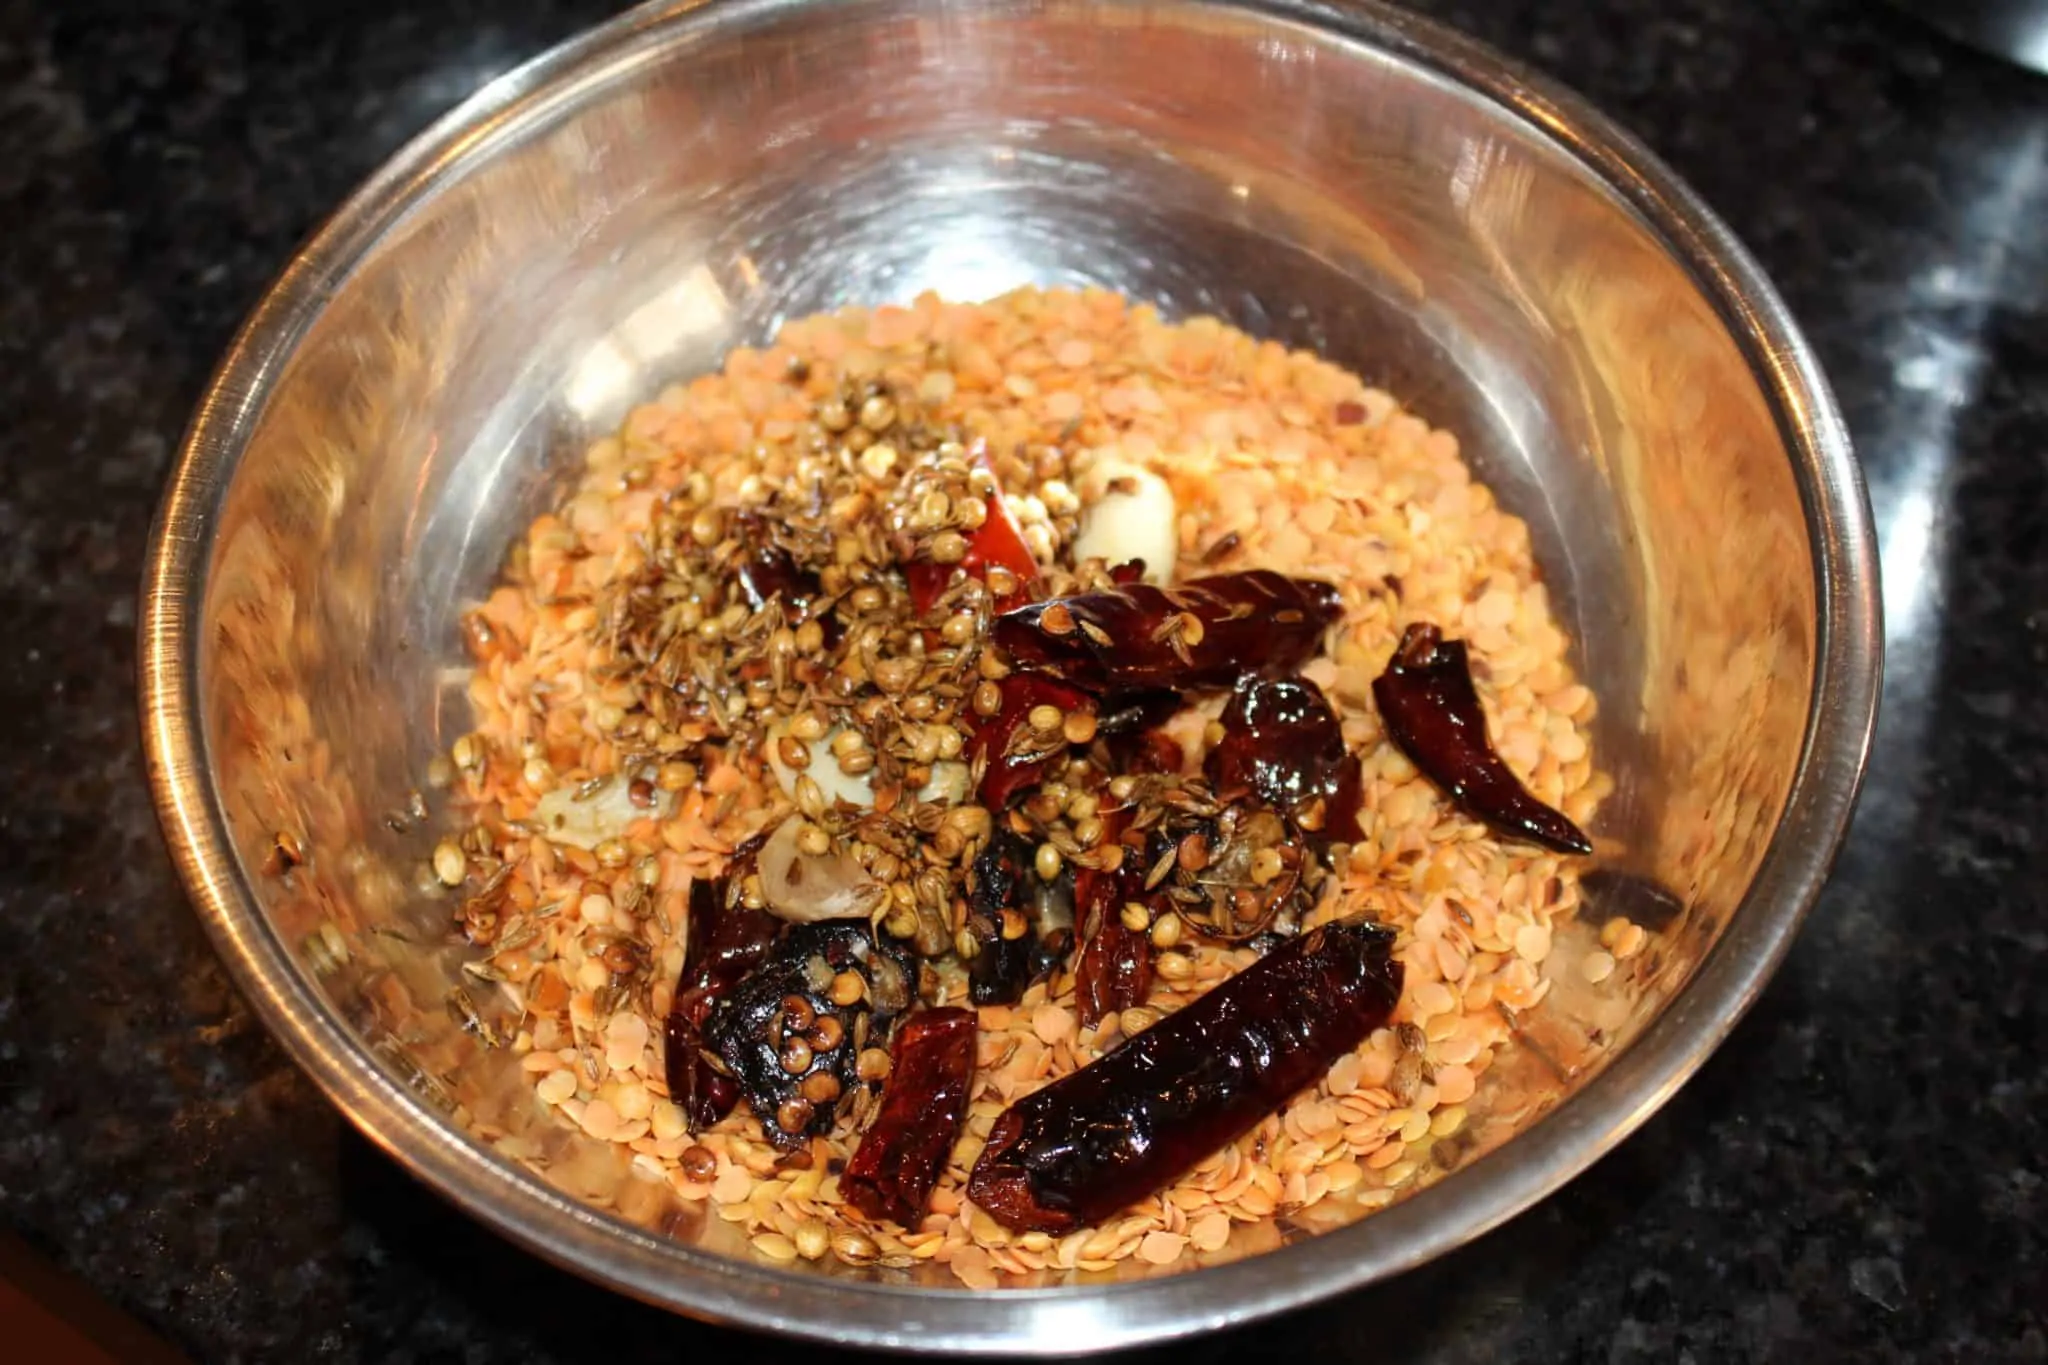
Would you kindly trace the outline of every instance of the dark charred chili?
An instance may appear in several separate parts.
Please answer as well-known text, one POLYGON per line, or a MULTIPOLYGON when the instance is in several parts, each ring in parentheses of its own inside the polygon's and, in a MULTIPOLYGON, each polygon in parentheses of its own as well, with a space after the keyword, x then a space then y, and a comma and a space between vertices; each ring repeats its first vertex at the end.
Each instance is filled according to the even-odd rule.
POLYGON ((956 1142, 968 1108, 977 1049, 978 1023, 973 1010, 939 1007, 917 1013, 901 1024, 890 1046, 891 1068, 877 1115, 839 1180, 847 1201, 873 1219, 891 1219, 905 1227, 915 1226, 956 1142))
POLYGON ((1139 688, 1194 689, 1229 687, 1242 672, 1294 672, 1319 650, 1325 630, 1343 614, 1337 587, 1319 580, 1289 578, 1269 570, 1203 576, 1168 588, 1136 583, 1034 603, 1005 613, 993 622, 991 638, 1019 665, 1050 671, 1081 687, 1099 691, 1139 688))
POLYGON ((720 1073, 703 1056, 702 1026, 713 1005, 765 960, 782 925, 763 911, 747 909, 739 900, 739 883, 761 842, 757 839, 741 847, 731 863, 741 874, 716 880, 700 879, 691 884, 686 959, 664 1027, 664 1067, 671 1096, 683 1109, 692 1130, 709 1127, 731 1111, 740 1095, 733 1079, 720 1073))
POLYGON ((1071 884, 1047 886, 1033 871, 1033 844, 1006 826, 999 826, 972 866, 973 883, 965 927, 977 947, 968 963, 970 1000, 977 1006, 1015 1004, 1033 982, 1049 974, 1066 956, 1072 945, 1071 884))
POLYGON ((1391 957, 1393 931, 1362 918, 1329 923, 1300 936, 1105 1056, 1020 1100, 998 1117, 968 1185, 969 1198, 1009 1229, 1060 1234, 1103 1220, 1157 1190, 1275 1110, 1390 1017, 1400 993, 1403 969, 1391 957))
MULTIPOLYGON (((948 586, 955 568, 984 580, 990 567, 1002 567, 1014 576, 1017 587, 994 601, 996 611, 1007 611, 1029 600, 1029 589, 1038 577, 1038 568, 1012 512, 999 489, 987 495, 983 523, 968 537, 965 555, 956 565, 942 565, 927 560, 911 561, 904 570, 913 608, 920 618, 926 615, 948 586)), ((990 468, 985 449, 977 451, 978 462, 985 468, 990 468)))
POLYGON ((886 1037, 891 1024, 913 1003, 917 978, 916 960, 896 940, 875 938, 864 923, 832 922, 791 926, 775 944, 767 959, 711 1008, 701 1028, 704 1042, 755 1112, 768 1139, 780 1148, 791 1149, 809 1135, 828 1131, 855 1084, 857 1053, 872 1041, 886 1037), (858 982, 857 994, 842 977, 858 982))
POLYGON ((1014 793, 1034 783, 1048 763, 1068 750, 1068 741, 1058 727, 1041 732, 1030 725, 1030 714, 1041 705, 1054 707, 1063 715, 1076 712, 1094 713, 1096 703, 1087 693, 1045 673, 1022 671, 1010 674, 999 682, 1002 702, 997 714, 982 721, 970 744, 970 760, 984 765, 978 788, 978 801, 991 811, 1000 812, 1014 793))
POLYGON ((1436 626, 1420 622, 1408 627, 1385 672, 1373 684, 1373 695, 1388 734, 1405 755, 1465 811, 1511 837, 1523 838, 1562 853, 1589 854, 1593 847, 1585 834, 1568 818, 1528 793, 1489 742, 1484 712, 1472 681, 1465 642, 1444 639, 1436 626))

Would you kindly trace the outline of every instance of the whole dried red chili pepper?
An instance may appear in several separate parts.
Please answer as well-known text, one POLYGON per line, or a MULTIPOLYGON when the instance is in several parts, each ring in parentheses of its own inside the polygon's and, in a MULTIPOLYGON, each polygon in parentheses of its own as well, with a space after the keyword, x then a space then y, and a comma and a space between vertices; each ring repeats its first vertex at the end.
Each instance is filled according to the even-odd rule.
POLYGON ((1060 1234, 1101 1221, 1158 1189, 1255 1125, 1390 1018, 1401 991, 1402 967, 1391 958, 1393 931, 1362 918, 1329 923, 1300 936, 1105 1056, 1020 1100, 998 1117, 968 1185, 969 1198, 1009 1229, 1060 1234))
MULTIPOLYGON (((1037 564, 1023 537, 1021 529, 998 486, 986 497, 984 520, 967 539, 966 555, 956 564, 944 565, 926 560, 912 561, 903 567, 914 611, 922 619, 945 591, 955 567, 977 578, 985 578, 989 567, 1001 567, 1014 576, 1017 588, 993 602, 995 611, 1007 611, 1028 600, 1030 587, 1039 577, 1037 564)), ((976 459, 981 466, 993 472, 985 448, 977 448, 976 459)))
MULTIPOLYGON (((1123 860, 1113 872, 1083 867, 1075 875, 1075 919, 1084 939, 1075 970, 1077 1016, 1082 1027, 1094 1027, 1110 1014, 1144 1003, 1153 977, 1153 952, 1149 934, 1125 927, 1120 914, 1126 901, 1145 901, 1146 839, 1134 836, 1135 846, 1123 845, 1123 860)), ((1104 845, 1119 843, 1128 812, 1113 809, 1103 814, 1104 845)))
POLYGON ((1363 835, 1358 820, 1362 778, 1359 758, 1344 747, 1340 722, 1318 686, 1306 678, 1268 679, 1248 675, 1242 678, 1220 721, 1225 736, 1207 758, 1207 773, 1218 800, 1233 801, 1253 796, 1298 821, 1302 828, 1331 841, 1354 842, 1363 835))
POLYGON ((1076 712, 1093 715, 1097 703, 1087 693, 1047 674, 1020 670, 1007 676, 998 684, 1003 702, 997 714, 982 721, 969 746, 970 761, 984 764, 978 788, 978 801, 990 811, 1000 812, 1015 791, 1032 784, 1052 759, 1065 752, 1069 744, 1060 728, 1040 731, 1030 725, 1031 712, 1042 706, 1054 707, 1064 716, 1076 712))
POLYGON ((920 1218, 961 1130, 970 1099, 978 1036, 978 1018, 972 1010, 949 1007, 918 1012, 900 1026, 890 1046, 891 1067, 877 1115, 839 1179, 846 1200, 870 1218, 891 1220, 910 1228, 920 1218))
POLYGON ((1444 639, 1436 626, 1419 622, 1408 627, 1384 673, 1373 684, 1373 693, 1386 731, 1403 753, 1469 814, 1509 836, 1526 839, 1561 853, 1592 853, 1591 841, 1570 819, 1528 793, 1490 744, 1483 708, 1473 685, 1465 642, 1444 639))
MULTIPOLYGON (((709 1128, 732 1110, 739 1097, 739 1087, 730 1077, 720 1074, 703 1056, 702 1026, 713 1005, 766 959, 783 924, 763 911, 747 909, 738 899, 738 875, 720 879, 699 879, 691 885, 686 959, 664 1027, 664 1063, 671 1096, 683 1109, 691 1129, 709 1128)), ((731 865, 745 872, 761 842, 757 837, 737 851, 731 865)))
POLYGON ((1006 612, 992 624, 992 640, 1021 665, 1048 670, 1080 686, 1099 691, 1132 688, 1216 688, 1230 686, 1242 672, 1293 671, 1318 652, 1325 630, 1343 614, 1337 587, 1319 580, 1290 578, 1265 569, 1200 577, 1168 588, 1136 583, 1035 603, 1006 612))
POLYGON ((1227 803, 1253 798, 1289 816, 1318 798, 1328 806, 1336 797, 1347 752, 1337 716, 1318 686, 1305 678, 1268 679, 1250 675, 1241 678, 1220 719, 1224 737, 1209 752, 1205 765, 1215 799, 1227 803))

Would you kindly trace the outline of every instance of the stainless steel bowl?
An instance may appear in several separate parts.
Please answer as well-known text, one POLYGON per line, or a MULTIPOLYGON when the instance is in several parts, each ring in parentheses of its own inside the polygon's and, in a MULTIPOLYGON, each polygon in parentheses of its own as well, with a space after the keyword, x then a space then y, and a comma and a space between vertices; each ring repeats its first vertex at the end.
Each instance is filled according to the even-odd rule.
MULTIPOLYGON (((1268 1314, 1402 1271, 1476 1236, 1551 1192, 1638 1126, 1705 1058, 1763 987, 1820 886, 1851 809, 1877 704, 1881 641, 1872 531, 1857 468, 1814 358, 1753 263, 1684 186, 1595 111, 1457 36, 1378 5, 1285 1, 735 0, 642 8, 491 84, 380 170, 295 259, 234 342, 194 423, 163 505, 145 585, 144 704, 152 782, 171 846, 207 927, 266 1023, 362 1131, 431 1186, 534 1251, 636 1296, 691 1313, 834 1340, 934 1350, 1080 1351, 1185 1334, 1268 1314), (940 1274, 768 1267, 707 1219, 541 1113, 504 1053, 485 1050, 448 1016, 458 954, 442 945, 447 908, 414 886, 432 832, 382 822, 464 721, 454 614, 492 578, 501 550, 627 403, 808 311, 918 292, 980 297, 1023 282, 1099 284, 1322 350, 1456 431, 1483 477, 1529 522, 1585 676, 1604 700, 1596 750, 1619 784, 1596 825, 1605 860, 1675 889, 1688 908, 1605 992, 1562 985, 1520 1024, 1528 1043, 1496 1075, 1557 1064, 1561 1102, 1529 1109, 1475 1101, 1474 1144, 1457 1172, 1374 1217, 1312 1237, 1296 1226, 1252 1229, 1231 1250, 1275 1249, 1198 1272, 968 1296, 940 1274)), ((1588 950, 1585 927, 1561 937, 1561 958, 1588 950)))

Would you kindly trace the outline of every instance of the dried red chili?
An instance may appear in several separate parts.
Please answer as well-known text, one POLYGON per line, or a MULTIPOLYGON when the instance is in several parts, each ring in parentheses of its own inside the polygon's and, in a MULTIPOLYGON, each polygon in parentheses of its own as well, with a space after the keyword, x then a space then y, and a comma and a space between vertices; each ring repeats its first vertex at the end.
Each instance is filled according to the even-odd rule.
POLYGON ((1388 734, 1407 757, 1465 811, 1510 837, 1523 838, 1562 853, 1585 854, 1592 852, 1591 841, 1569 818, 1529 794, 1491 745, 1482 706, 1472 680, 1465 642, 1444 639, 1436 626, 1420 622, 1407 628, 1385 672, 1373 682, 1373 694, 1388 734))
POLYGON ((1048 671, 1094 691, 1140 688, 1190 689, 1227 687, 1243 672, 1294 672, 1319 650, 1326 629, 1342 616, 1342 601, 1336 586, 1319 580, 1290 578, 1265 569, 1205 576, 1168 588, 1136 583, 1034 603, 1002 614, 992 625, 991 638, 1018 664, 1048 671))
MULTIPOLYGON (((999 487, 986 497, 984 520, 967 539, 965 556, 956 564, 944 565, 927 560, 914 560, 903 567, 914 611, 922 619, 945 591, 956 568, 984 580, 990 567, 1002 567, 1014 577, 1017 588, 993 602, 996 611, 1007 611, 1029 600, 1029 589, 1039 576, 1038 566, 999 487)), ((977 463, 993 472, 984 448, 977 451, 977 463)))
MULTIPOLYGON (((1076 968, 1077 1016, 1081 1027, 1096 1027, 1106 1016, 1142 1004, 1149 993, 1153 974, 1153 948, 1147 932, 1126 927, 1120 917, 1121 903, 1105 904, 1092 931, 1087 934, 1076 968)), ((1112 874, 1092 874, 1113 882, 1112 874)))
POLYGON ((1321 835, 1335 842, 1356 843, 1364 837, 1359 817, 1363 801, 1362 763, 1357 753, 1348 752, 1338 768, 1335 790, 1326 805, 1321 835))
POLYGON ((907 1228, 916 1225, 957 1139, 969 1105, 977 1046, 978 1022, 973 1010, 940 1007, 914 1014, 900 1026, 890 1046, 891 1068, 877 1115, 841 1176, 840 1187, 848 1202, 872 1219, 890 1219, 907 1228))
POLYGON ((1401 991, 1402 967, 1391 958, 1393 931, 1361 918, 1328 923, 1300 936, 1105 1056, 1020 1100, 998 1117, 967 1188, 973 1202, 1009 1229, 1060 1234, 1104 1220, 1163 1187, 1204 1157, 1249 1130, 1390 1018, 1401 991))
POLYGON ((1319 687, 1303 677, 1275 679, 1248 676, 1241 678, 1220 719, 1224 737, 1211 749, 1205 764, 1212 791, 1220 802, 1237 802, 1251 797, 1289 816, 1318 799, 1328 808, 1335 803, 1347 755, 1338 718, 1319 687))
POLYGON ((1018 672, 1008 675, 998 684, 1003 702, 997 714, 982 721, 969 746, 970 760, 984 765, 977 792, 980 803, 991 811, 1001 811, 1015 792, 1034 783, 1050 761, 1066 751, 1069 742, 1060 726, 1042 730, 1031 726, 1031 714, 1042 706, 1054 708, 1064 717, 1075 712, 1093 715, 1097 704, 1087 693, 1045 673, 1018 672))
MULTIPOLYGON (((1144 853, 1150 841, 1136 834, 1123 847, 1123 859, 1115 871, 1081 867, 1075 879, 1075 919, 1083 938, 1075 970, 1076 1006, 1080 1026, 1094 1027, 1110 1014, 1142 1004, 1149 993, 1153 974, 1153 951, 1148 933, 1123 925, 1121 909, 1129 901, 1143 902, 1147 897, 1143 884, 1147 870, 1144 853)), ((1103 813, 1104 845, 1120 842, 1128 811, 1114 810, 1103 813)))
POLYGON ((1110 748, 1116 772, 1136 775, 1180 773, 1185 763, 1185 753, 1179 741, 1162 730, 1154 729, 1135 732, 1110 740, 1110 748))

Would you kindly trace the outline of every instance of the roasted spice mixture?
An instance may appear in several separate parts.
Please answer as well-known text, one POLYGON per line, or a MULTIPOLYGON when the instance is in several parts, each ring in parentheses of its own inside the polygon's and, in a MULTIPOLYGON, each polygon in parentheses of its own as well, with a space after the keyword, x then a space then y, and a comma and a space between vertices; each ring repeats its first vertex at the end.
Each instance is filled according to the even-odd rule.
MULTIPOLYGON (((1127 1257, 1162 1266, 1222 1247, 1234 1227, 1337 1200, 1383 1206, 1461 1125, 1480 1079, 1509 1040, 1506 1017, 1543 999, 1553 926, 1578 904, 1574 859, 1499 837, 1452 806, 1381 733, 1371 695, 1405 625, 1425 621, 1468 643, 1496 749, 1533 795, 1583 826, 1610 787, 1587 748, 1595 698, 1573 678, 1523 526, 1471 478, 1455 442, 1339 368, 1203 318, 1173 325, 1111 293, 1023 290, 989 303, 855 309, 789 323, 769 349, 732 352, 722 372, 667 389, 591 448, 579 486, 513 547, 502 584, 467 619, 476 724, 443 763, 469 824, 431 860, 480 956, 470 971, 506 994, 523 1023, 511 1039, 544 1102, 593 1138, 630 1148, 637 1170, 744 1227, 762 1257, 893 1264, 935 1259, 977 1289, 1041 1269, 1109 1271, 1127 1257), (851 1093, 804 1049, 778 1133, 746 1106, 695 1134, 666 1081, 663 1032, 683 962, 691 892, 754 835, 782 830, 815 875, 802 894, 907 949, 927 1004, 967 1003, 965 871, 1004 822, 1034 846, 1028 879, 1115 864, 1100 796, 1060 780, 1062 760, 1097 741, 1092 709, 1037 707, 1006 743, 1055 755, 1013 814, 974 801, 989 761, 975 737, 998 711, 1008 663, 985 639, 999 609, 1107 585, 1112 564, 1072 557, 1090 507, 1131 487, 1131 470, 1150 471, 1171 491, 1175 579, 1256 568, 1338 585, 1343 616, 1299 674, 1325 693, 1359 769, 1358 837, 1309 870, 1299 928, 1362 912, 1395 927, 1405 982, 1393 1020, 1257 1128, 1113 1220, 1063 1236, 1008 1230, 964 1198, 967 1176, 1005 1105, 1098 1056, 1259 958, 1258 943, 1219 941, 1197 913, 1138 915, 1125 926, 1150 943, 1146 1001, 1082 1027, 1070 960, 1007 1005, 984 1006, 966 1127, 917 1227, 866 1218, 837 1188, 889 1061, 879 1038, 851 1052, 851 1093), (975 563, 998 507, 1045 578, 1032 588, 1001 565, 975 563)), ((1226 698, 1216 694, 1165 722, 1196 774, 1226 698)), ((1617 920, 1587 976, 1642 948, 1642 929, 1617 920)), ((761 874, 739 869, 734 895, 762 904, 761 874)))

